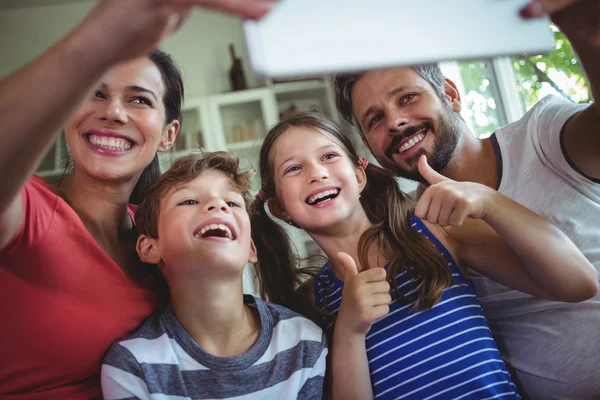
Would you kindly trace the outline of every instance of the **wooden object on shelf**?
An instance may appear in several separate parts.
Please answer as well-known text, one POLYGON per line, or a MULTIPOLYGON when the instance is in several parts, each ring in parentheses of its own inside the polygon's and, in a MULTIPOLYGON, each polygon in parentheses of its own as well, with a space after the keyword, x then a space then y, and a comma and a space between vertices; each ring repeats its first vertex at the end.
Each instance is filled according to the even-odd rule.
POLYGON ((244 72, 242 67, 242 63, 241 58, 237 57, 235 53, 235 49, 233 44, 229 44, 229 49, 232 60, 232 66, 229 72, 231 87, 233 91, 243 90, 247 89, 247 84, 244 72))

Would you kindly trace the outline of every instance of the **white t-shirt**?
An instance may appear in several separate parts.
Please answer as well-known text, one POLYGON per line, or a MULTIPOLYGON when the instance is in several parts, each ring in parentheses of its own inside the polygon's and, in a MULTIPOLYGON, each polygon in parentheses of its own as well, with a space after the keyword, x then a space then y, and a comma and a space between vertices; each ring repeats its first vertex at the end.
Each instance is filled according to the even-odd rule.
MULTIPOLYGON (((533 399, 600 399, 600 295, 586 302, 576 304, 555 302, 541 299, 513 290, 474 273, 473 281, 491 329, 504 357, 513 368, 526 393, 533 399)), ((573 116, 587 106, 572 103, 556 96, 546 96, 520 120, 497 130, 495 136, 499 152, 499 192, 540 214, 563 230, 597 269, 600 270, 600 181, 584 176, 567 158, 561 145, 563 126, 573 116)))

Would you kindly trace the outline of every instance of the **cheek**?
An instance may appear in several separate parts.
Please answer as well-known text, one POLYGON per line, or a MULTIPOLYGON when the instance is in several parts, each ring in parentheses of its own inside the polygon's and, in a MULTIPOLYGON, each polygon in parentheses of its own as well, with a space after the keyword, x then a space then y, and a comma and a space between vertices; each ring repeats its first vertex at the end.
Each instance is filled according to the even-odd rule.
POLYGON ((71 135, 77 132, 80 128, 83 129, 86 124, 86 122, 94 113, 94 108, 92 103, 88 102, 79 108, 69 121, 68 120, 64 127, 67 135, 71 135))
POLYGON ((291 210, 298 207, 298 198, 301 194, 299 185, 291 182, 286 183, 288 184, 281 185, 277 195, 286 211, 291 210))
POLYGON ((132 113, 131 117, 146 141, 150 143, 158 143, 161 139, 165 130, 165 120, 164 115, 158 112, 154 112, 150 113, 146 112, 141 112, 137 113, 132 113))

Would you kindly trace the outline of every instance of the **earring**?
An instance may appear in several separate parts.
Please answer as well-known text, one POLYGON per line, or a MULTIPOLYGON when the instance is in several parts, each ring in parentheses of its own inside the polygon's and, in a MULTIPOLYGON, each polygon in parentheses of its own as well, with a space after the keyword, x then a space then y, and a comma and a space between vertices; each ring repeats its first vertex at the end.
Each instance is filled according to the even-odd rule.
POLYGON ((289 225, 293 226, 294 225, 292 220, 290 219, 288 222, 289 225))

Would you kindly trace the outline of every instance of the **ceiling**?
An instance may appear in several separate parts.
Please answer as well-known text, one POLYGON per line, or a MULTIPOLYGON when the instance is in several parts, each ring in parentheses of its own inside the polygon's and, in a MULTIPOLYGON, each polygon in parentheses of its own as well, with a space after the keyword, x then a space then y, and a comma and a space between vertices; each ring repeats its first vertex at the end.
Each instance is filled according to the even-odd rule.
POLYGON ((34 7, 48 6, 66 4, 83 3, 87 3, 93 0, 0 0, 0 10, 6 10, 23 8, 34 7))

